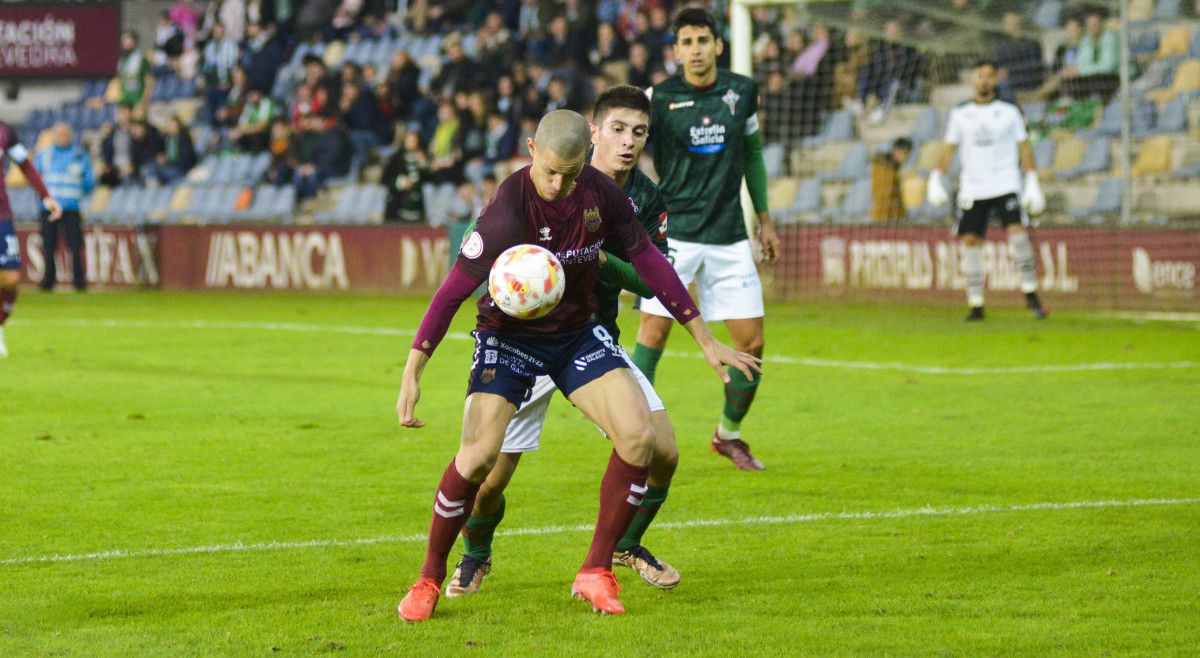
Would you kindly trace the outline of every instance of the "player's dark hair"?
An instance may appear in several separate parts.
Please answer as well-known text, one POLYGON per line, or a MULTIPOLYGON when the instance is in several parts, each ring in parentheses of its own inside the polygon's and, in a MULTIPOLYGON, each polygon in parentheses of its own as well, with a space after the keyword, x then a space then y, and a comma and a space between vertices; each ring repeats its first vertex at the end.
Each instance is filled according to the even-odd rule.
POLYGON ((673 21, 671 30, 673 35, 677 38, 680 31, 683 27, 691 26, 696 27, 707 27, 710 31, 714 38, 718 38, 716 19, 712 12, 707 9, 699 7, 688 7, 679 11, 676 15, 673 21))
POLYGON ((911 152, 913 148, 913 144, 912 140, 906 137, 900 137, 895 140, 892 145, 892 149, 904 149, 911 152))
POLYGON ((987 58, 982 58, 975 61, 972 67, 973 71, 983 67, 990 67, 995 70, 999 68, 995 60, 987 58))
POLYGON ((593 111, 592 123, 600 126, 608 112, 616 109, 628 109, 643 113, 649 116, 651 112, 650 100, 646 96, 642 89, 631 85, 617 85, 606 90, 600 94, 595 103, 593 111))

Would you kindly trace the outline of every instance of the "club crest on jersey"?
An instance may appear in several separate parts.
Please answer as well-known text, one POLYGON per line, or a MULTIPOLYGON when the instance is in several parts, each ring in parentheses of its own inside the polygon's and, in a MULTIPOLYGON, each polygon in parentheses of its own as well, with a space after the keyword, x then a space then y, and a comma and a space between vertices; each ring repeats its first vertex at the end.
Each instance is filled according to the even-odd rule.
POLYGON ((539 241, 550 241, 552 238, 551 233, 551 229, 548 227, 543 227, 539 229, 539 241))
POLYGON ((742 97, 731 89, 728 89, 721 99, 727 106, 731 114, 736 113, 736 105, 740 98, 742 97))
POLYGON ((495 376, 496 372, 496 368, 485 368, 481 374, 480 379, 483 384, 487 384, 492 382, 495 376))
POLYGON ((596 207, 585 210, 583 214, 585 227, 589 232, 595 232, 600 228, 602 220, 599 209, 596 207))

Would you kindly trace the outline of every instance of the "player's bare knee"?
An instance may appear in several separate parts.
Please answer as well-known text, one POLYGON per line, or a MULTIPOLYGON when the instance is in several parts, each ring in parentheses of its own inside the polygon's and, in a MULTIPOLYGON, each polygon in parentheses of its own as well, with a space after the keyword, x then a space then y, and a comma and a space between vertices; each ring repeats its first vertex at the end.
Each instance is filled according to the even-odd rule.
POLYGON ((487 442, 481 441, 468 442, 465 436, 458 452, 455 463, 460 473, 468 480, 474 482, 483 482, 492 470, 498 457, 498 451, 490 450, 487 442))
POLYGON ((619 452, 627 452, 648 457, 653 453, 655 443, 655 433, 649 423, 645 423, 619 431, 613 438, 619 452))

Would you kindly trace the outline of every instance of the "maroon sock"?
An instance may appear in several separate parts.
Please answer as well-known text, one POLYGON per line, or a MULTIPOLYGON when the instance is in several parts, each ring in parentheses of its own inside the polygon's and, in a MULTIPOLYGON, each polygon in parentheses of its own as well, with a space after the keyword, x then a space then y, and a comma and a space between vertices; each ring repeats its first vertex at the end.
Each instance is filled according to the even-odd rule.
POLYGON ((446 576, 446 564, 448 556, 474 505, 474 500, 482 483, 474 483, 467 480, 458 472, 453 459, 442 475, 435 499, 425 561, 421 569, 421 577, 432 579, 440 585, 446 576))
POLYGON ((581 571, 593 569, 611 570, 612 555, 619 539, 624 534, 637 511, 647 490, 646 482, 649 474, 649 466, 636 466, 623 461, 614 449, 601 483, 599 515, 592 542, 581 571))
POLYGON ((18 294, 18 289, 14 287, 12 288, 0 288, 0 326, 3 325, 11 314, 18 294))

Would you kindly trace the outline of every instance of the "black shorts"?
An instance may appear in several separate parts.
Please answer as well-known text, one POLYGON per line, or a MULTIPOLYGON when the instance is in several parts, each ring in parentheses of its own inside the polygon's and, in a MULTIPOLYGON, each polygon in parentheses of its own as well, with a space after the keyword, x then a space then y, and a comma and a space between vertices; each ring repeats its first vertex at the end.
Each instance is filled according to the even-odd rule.
POLYGON ((959 209, 959 218, 956 235, 973 234, 981 237, 985 235, 989 221, 994 216, 1000 220, 1002 226, 1006 228, 1010 225, 1023 223, 1023 216, 1018 196, 1015 192, 995 198, 975 200, 971 208, 966 210, 959 209))

